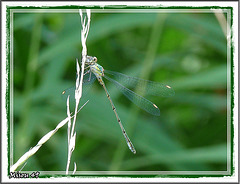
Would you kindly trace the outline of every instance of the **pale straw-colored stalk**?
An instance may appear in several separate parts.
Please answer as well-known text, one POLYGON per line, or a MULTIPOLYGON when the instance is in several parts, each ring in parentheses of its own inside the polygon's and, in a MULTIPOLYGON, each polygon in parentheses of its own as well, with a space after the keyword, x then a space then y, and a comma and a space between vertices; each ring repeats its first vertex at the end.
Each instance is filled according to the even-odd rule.
MULTIPOLYGON (((74 131, 77 113, 89 102, 87 101, 78 111, 78 107, 82 93, 82 84, 83 80, 84 68, 85 63, 87 54, 86 41, 89 30, 90 24, 90 10, 86 10, 88 20, 86 24, 86 18, 87 17, 83 18, 82 10, 79 10, 79 15, 80 13, 82 27, 81 34, 82 48, 83 46, 82 53, 82 65, 81 76, 80 73, 80 68, 77 60, 77 72, 76 87, 75 96, 76 104, 75 111, 73 116, 71 116, 69 105, 69 97, 68 95, 67 102, 67 113, 68 117, 63 120, 57 125, 55 129, 51 131, 41 138, 37 144, 37 145, 32 148, 21 157, 20 158, 15 164, 10 167, 10 172, 14 172, 18 167, 24 163, 33 155, 37 152, 42 145, 46 142, 62 127, 67 123, 68 123, 68 149, 69 147, 68 154, 68 160, 66 172, 67 174, 69 168, 71 156, 75 146, 76 134, 74 131), (74 118, 72 126, 71 125, 71 119, 74 118)), ((73 170, 74 174, 76 170, 76 163, 74 163, 74 172, 73 170)))
MULTIPOLYGON (((74 129, 75 129, 77 111, 80 100, 82 96, 82 87, 84 72, 84 68, 86 60, 87 54, 86 40, 87 38, 90 26, 90 17, 91 13, 89 9, 86 10, 87 16, 88 17, 85 16, 84 18, 82 10, 78 10, 80 15, 82 28, 81 31, 82 53, 81 70, 81 76, 80 73, 80 67, 77 59, 76 58, 77 70, 76 86, 75 95, 75 114, 73 119, 73 123, 71 123, 71 119, 69 117, 68 126, 68 157, 66 169, 66 174, 68 174, 70 165, 72 152, 74 151, 76 138, 76 133, 74 129), (86 23, 86 19, 87 17, 87 21, 86 23)), ((74 169, 73 174, 75 173, 76 169, 76 164, 74 161, 74 169)), ((68 108, 68 116, 70 116, 70 111, 68 108)))
POLYGON ((227 21, 227 20, 224 15, 224 11, 221 9, 215 9, 211 10, 213 11, 220 25, 225 37, 226 37, 228 45, 230 46, 230 42, 231 40, 230 35, 231 37, 230 32, 230 27, 227 21))
MULTIPOLYGON (((41 138, 37 144, 37 145, 32 148, 30 148, 30 150, 23 155, 15 164, 10 167, 10 172, 14 172, 18 167, 24 163, 33 155, 38 151, 40 147, 52 137, 56 132, 68 122, 69 118, 73 118, 73 116, 69 116, 71 117, 68 117, 63 120, 57 125, 55 129, 51 131, 41 138)), ((78 110, 78 112, 85 106, 88 101, 78 110)), ((69 98, 67 101, 67 104, 69 104, 69 98)))

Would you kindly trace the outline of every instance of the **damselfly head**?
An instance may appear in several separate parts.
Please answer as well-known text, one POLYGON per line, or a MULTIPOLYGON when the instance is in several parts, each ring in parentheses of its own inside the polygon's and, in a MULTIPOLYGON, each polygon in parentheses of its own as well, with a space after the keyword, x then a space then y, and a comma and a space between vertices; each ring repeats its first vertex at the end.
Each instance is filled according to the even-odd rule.
POLYGON ((93 64, 97 62, 97 57, 93 56, 95 57, 91 56, 87 56, 87 58, 86 63, 91 64, 93 64))

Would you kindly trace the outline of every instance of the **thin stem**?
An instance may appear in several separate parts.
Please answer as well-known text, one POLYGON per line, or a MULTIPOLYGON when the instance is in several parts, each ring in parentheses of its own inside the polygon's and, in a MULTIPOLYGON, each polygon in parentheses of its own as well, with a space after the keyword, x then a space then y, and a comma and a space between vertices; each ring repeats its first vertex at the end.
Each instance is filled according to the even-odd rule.
MULTIPOLYGON (((74 151, 75 145, 76 136, 75 127, 77 114, 78 110, 78 106, 80 102, 80 100, 82 96, 82 86, 84 74, 84 70, 87 55, 87 51, 86 40, 88 35, 90 24, 90 10, 86 10, 87 12, 87 24, 86 21, 86 17, 83 18, 83 15, 82 10, 79 10, 79 12, 81 20, 82 28, 81 33, 82 51, 81 71, 81 76, 80 73, 80 69, 79 65, 78 60, 76 60, 77 66, 77 77, 76 81, 75 100, 75 107, 73 123, 72 124, 69 122, 68 132, 70 135, 68 139, 68 157, 66 169, 66 174, 68 174, 71 158, 72 152, 74 151), (71 128, 71 132, 70 130, 71 128)), ((76 168, 76 164, 75 167, 73 168, 76 168)))
POLYGON ((228 26, 227 21, 224 15, 222 10, 213 10, 216 17, 220 25, 225 37, 227 38, 227 29, 229 25, 228 26))

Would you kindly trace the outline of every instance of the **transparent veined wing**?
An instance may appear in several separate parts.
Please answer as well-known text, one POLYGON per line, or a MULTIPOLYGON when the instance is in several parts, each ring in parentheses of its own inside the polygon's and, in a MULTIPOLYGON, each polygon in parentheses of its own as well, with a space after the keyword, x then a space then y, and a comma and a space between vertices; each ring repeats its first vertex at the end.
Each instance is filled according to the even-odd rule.
MULTIPOLYGON (((95 75, 91 73, 91 74, 89 73, 85 75, 84 74, 83 83, 82 96, 83 98, 87 98, 87 95, 89 90, 96 79, 95 75)), ((69 87, 71 88, 66 89, 62 92, 62 96, 63 100, 66 100, 69 94, 70 98, 70 102, 76 101, 75 100, 75 89, 76 89, 74 85, 73 87, 69 87)))
POLYGON ((160 111, 158 107, 150 101, 141 96, 137 94, 131 90, 127 88, 118 82, 112 79, 107 76, 104 76, 104 77, 115 85, 128 99, 134 103, 139 107, 151 114, 157 116, 161 115, 160 114, 160 111))
POLYGON ((104 70, 104 73, 107 74, 114 79, 125 86, 130 87, 136 87, 136 85, 139 92, 148 95, 161 96, 166 97, 170 97, 175 95, 175 93, 173 89, 168 85, 162 83, 156 82, 151 81, 142 79, 135 77, 131 77, 121 73, 107 70, 104 70))

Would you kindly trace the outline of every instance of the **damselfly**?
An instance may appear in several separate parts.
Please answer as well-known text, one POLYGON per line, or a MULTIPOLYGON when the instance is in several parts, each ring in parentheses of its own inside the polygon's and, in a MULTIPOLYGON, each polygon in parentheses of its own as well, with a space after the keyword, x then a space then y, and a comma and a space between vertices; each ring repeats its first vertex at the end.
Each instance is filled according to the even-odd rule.
MULTIPOLYGON (((160 111, 158 107, 153 103, 145 98, 137 94, 131 90, 125 87, 124 85, 133 86, 137 86, 138 91, 143 93, 152 95, 159 96, 169 97, 175 95, 174 90, 170 86, 160 83, 129 76, 125 75, 121 73, 105 70, 101 65, 97 64, 97 57, 87 56, 86 62, 85 62, 84 84, 91 84, 97 79, 100 84, 104 89, 107 96, 110 102, 120 127, 123 135, 130 150, 131 150, 135 155, 136 151, 125 130, 123 126, 114 104, 107 89, 103 80, 103 77, 111 82, 130 100, 138 106, 149 113, 158 116, 160 115, 160 111)), ((61 94, 65 95, 69 94, 68 89, 61 94)))

